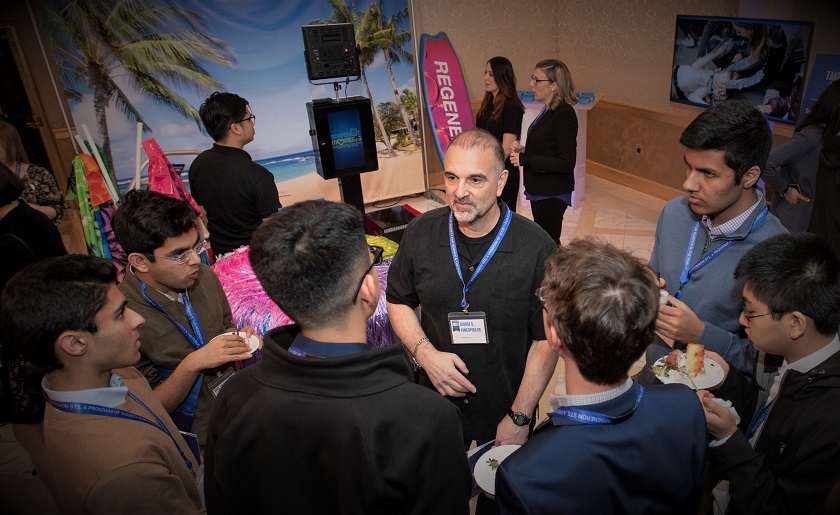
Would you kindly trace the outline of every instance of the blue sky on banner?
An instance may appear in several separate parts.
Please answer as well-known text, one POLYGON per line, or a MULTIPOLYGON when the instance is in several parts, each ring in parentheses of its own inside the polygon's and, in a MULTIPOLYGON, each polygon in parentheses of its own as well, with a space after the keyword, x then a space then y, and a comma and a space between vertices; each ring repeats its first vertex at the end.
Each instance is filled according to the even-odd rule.
MULTIPOLYGON (((335 97, 332 83, 316 86, 308 82, 303 52, 303 41, 300 27, 315 19, 330 19, 331 11, 326 1, 296 0, 242 0, 234 2, 227 0, 177 0, 176 4, 200 13, 205 17, 208 33, 225 41, 233 50, 237 60, 234 70, 219 66, 208 66, 209 73, 224 84, 224 89, 238 94, 248 100, 257 119, 255 140, 245 148, 255 160, 312 150, 305 104, 313 98, 335 97)), ((182 149, 204 150, 212 145, 212 139, 200 132, 193 121, 182 117, 170 108, 158 104, 124 87, 131 100, 154 132, 144 134, 143 139, 154 137, 164 150, 182 149)), ((119 180, 130 177, 134 170, 136 125, 117 109, 108 108, 107 115, 113 155, 119 180)), ((381 51, 366 71, 375 104, 394 100, 381 51)), ((82 85, 83 101, 71 106, 74 120, 78 126, 86 124, 95 138, 96 130, 91 91, 82 85)), ((408 88, 416 92, 413 64, 404 62, 392 66, 399 91, 408 88)), ((381 0, 386 16, 390 17, 407 5, 406 0, 381 0)), ((198 109, 205 96, 181 89, 174 89, 198 109)), ((366 96, 363 84, 361 80, 350 84, 347 94, 366 96)), ((363 10, 370 2, 364 0, 355 2, 357 10, 363 10)), ((409 20, 405 18, 400 27, 409 31, 409 20)), ((413 52, 410 40, 404 47, 406 51, 413 52)))

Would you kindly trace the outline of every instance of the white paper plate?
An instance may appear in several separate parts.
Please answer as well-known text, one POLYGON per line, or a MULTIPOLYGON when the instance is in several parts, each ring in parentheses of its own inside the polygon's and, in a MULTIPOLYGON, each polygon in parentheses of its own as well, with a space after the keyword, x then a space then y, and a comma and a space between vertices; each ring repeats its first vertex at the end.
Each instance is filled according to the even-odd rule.
POLYGON ((477 484, 488 494, 495 495, 495 479, 498 466, 495 469, 491 464, 491 460, 495 460, 499 464, 517 449, 521 447, 520 445, 505 445, 496 447, 486 452, 475 465, 474 476, 477 484))
POLYGON ((229 332, 223 334, 235 335, 239 336, 246 340, 249 346, 248 354, 253 354, 253 352, 257 350, 259 346, 259 338, 254 333, 248 339, 245 332, 229 332))
MULTIPOLYGON (((715 386, 721 383, 724 378, 724 373, 723 369, 719 364, 705 356, 704 364, 706 374, 691 378, 698 389, 707 389, 715 386)), ((666 384, 677 383, 683 384, 691 388, 694 388, 686 375, 675 370, 669 370, 667 375, 655 375, 661 382, 666 384)), ((663 366, 667 356, 663 356, 654 363, 654 367, 663 366)))

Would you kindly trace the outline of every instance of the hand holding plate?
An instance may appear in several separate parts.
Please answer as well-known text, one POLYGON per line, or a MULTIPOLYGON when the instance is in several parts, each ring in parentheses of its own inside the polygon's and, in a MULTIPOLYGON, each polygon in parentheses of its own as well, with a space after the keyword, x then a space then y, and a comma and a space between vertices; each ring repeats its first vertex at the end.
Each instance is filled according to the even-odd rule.
POLYGON ((707 431, 716 439, 721 439, 731 435, 737 430, 735 415, 727 408, 714 401, 714 395, 705 390, 698 390, 697 393, 699 399, 705 410, 705 416, 707 424, 707 431))

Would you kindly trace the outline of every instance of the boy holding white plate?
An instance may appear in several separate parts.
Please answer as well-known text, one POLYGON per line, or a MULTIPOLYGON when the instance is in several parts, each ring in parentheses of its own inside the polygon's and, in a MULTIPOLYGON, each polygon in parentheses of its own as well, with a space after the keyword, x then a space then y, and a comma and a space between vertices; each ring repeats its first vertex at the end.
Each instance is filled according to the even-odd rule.
POLYGON ((840 480, 840 396, 840 343, 837 332, 840 321, 840 262, 826 241, 810 233, 796 233, 776 236, 756 245, 740 260, 734 276, 743 282, 743 308, 740 319, 751 342, 759 352, 753 381, 714 354, 726 371, 726 378, 715 395, 730 400, 749 423, 744 432, 737 428, 733 415, 713 401, 714 396, 708 392, 697 392, 707 409, 706 418, 709 432, 715 439, 710 445, 710 460, 718 477, 729 482, 715 489, 716 511, 732 514, 763 513, 813 513, 824 501, 831 487, 840 480), (778 367, 769 365, 771 355, 783 358, 778 367))
MULTIPOLYGON (((147 322, 140 328, 141 358, 136 366, 145 376, 163 405, 181 430, 195 433, 203 450, 210 415, 217 392, 234 371, 231 366, 220 368, 224 365, 248 358, 253 350, 242 337, 225 333, 237 330, 225 294, 215 273, 200 261, 199 256, 205 245, 195 226, 196 212, 188 203, 159 193, 145 190, 133 190, 124 195, 113 219, 114 232, 128 257, 128 272, 119 287, 127 299, 129 307, 143 316, 147 322)), ((249 326, 242 329, 249 338, 254 332, 249 326)))

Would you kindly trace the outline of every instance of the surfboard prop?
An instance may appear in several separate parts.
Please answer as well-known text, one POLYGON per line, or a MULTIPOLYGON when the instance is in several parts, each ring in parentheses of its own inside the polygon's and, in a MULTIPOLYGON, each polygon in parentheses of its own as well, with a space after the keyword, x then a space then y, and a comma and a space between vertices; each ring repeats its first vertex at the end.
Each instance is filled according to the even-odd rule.
POLYGON ((461 132, 475 127, 469 96, 459 61, 449 40, 444 31, 432 36, 424 33, 420 39, 420 72, 423 78, 421 82, 424 100, 434 137, 435 146, 442 164, 447 147, 451 139, 461 132))

